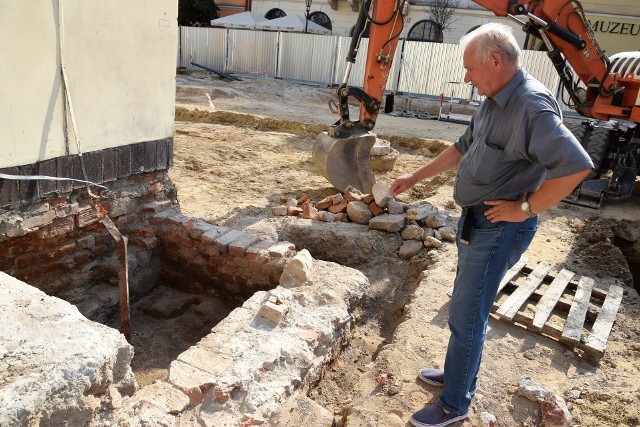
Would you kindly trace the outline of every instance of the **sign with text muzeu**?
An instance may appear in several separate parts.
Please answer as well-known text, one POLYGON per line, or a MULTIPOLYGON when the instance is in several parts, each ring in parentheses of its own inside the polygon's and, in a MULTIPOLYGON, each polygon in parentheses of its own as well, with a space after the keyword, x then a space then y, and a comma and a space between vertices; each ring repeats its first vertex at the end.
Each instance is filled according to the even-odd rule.
POLYGON ((617 17, 589 15, 588 20, 598 42, 608 55, 620 52, 635 51, 640 50, 640 18, 628 17, 617 17))

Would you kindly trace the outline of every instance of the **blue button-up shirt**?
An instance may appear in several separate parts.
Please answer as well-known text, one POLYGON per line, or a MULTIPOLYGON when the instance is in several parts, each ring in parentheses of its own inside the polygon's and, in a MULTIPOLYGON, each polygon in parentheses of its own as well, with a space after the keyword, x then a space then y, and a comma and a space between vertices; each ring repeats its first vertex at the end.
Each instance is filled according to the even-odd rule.
POLYGON ((454 193, 454 199, 461 207, 480 205, 485 201, 498 199, 517 200, 523 192, 534 192, 545 179, 556 178, 573 174, 594 167, 591 159, 574 136, 563 124, 561 110, 553 95, 539 82, 520 69, 509 83, 494 98, 487 98, 473 116, 468 128, 454 145, 463 155, 457 170, 454 193))

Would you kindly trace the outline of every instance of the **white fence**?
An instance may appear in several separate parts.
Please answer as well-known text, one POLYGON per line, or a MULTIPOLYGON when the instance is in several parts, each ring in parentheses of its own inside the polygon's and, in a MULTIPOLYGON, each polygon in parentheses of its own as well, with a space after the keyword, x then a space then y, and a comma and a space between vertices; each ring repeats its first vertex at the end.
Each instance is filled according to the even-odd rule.
MULTIPOLYGON (((193 68, 192 62, 225 72, 255 75, 331 85, 342 83, 346 67, 346 59, 351 37, 317 35, 296 33, 210 28, 180 27, 180 43, 178 55, 178 67, 193 68)), ((438 96, 442 93, 447 97, 479 100, 470 85, 460 84, 464 78, 464 70, 462 66, 462 52, 459 45, 431 43, 400 40, 387 82, 387 90, 414 95, 438 96)), ((554 93, 559 93, 559 78, 546 52, 523 51, 523 67, 554 93)), ((368 39, 363 39, 348 81, 349 86, 363 87, 364 69, 368 39)))

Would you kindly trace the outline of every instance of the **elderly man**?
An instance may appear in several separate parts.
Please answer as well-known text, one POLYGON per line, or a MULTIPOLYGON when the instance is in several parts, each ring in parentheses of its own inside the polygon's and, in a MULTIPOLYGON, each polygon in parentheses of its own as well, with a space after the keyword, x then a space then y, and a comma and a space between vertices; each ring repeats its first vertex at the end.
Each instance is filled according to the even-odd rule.
POLYGON ((426 368, 420 371, 419 376, 424 382, 444 388, 437 402, 414 413, 410 422, 417 427, 442 427, 466 418, 476 386, 489 315, 502 277, 527 249, 537 229, 538 214, 564 198, 588 175, 593 165, 588 155, 562 122, 561 110, 551 93, 539 82, 527 74, 520 66, 520 50, 510 28, 504 25, 492 23, 481 26, 461 39, 464 54, 465 82, 473 84, 486 99, 473 117, 469 126, 457 142, 435 158, 412 173, 399 176, 392 185, 391 191, 394 196, 408 189, 417 182, 457 167, 453 198, 463 209, 458 228, 458 265, 450 307, 448 324, 451 333, 443 370, 426 368))

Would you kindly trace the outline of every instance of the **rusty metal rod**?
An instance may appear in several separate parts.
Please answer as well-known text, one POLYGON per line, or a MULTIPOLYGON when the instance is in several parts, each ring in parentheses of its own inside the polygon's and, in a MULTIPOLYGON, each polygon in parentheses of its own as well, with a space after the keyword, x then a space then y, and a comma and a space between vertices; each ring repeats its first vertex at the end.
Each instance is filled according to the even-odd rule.
POLYGON ((110 233, 116 242, 117 248, 117 259, 120 266, 118 270, 119 288, 120 322, 120 331, 125 337, 130 344, 131 340, 131 331, 130 318, 129 297, 127 248, 128 238, 120 233, 120 232, 107 214, 100 217, 100 221, 110 233))

